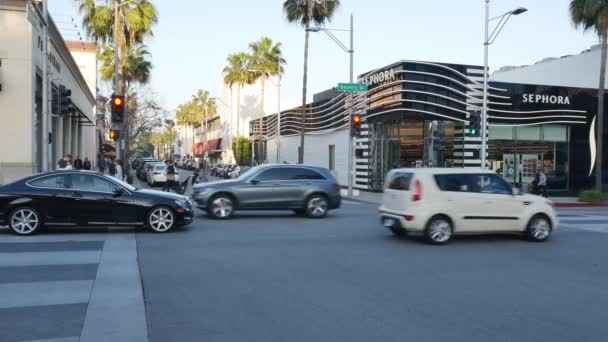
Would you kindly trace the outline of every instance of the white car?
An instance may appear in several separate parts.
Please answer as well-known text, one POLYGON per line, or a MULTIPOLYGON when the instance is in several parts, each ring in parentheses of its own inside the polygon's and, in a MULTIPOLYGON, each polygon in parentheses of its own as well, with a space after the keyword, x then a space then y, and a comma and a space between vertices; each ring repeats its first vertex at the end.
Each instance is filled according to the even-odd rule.
POLYGON ((379 208, 382 223, 396 235, 403 236, 409 233, 423 234, 431 244, 446 244, 454 234, 478 234, 516 232, 525 234, 532 241, 545 241, 559 224, 551 201, 543 197, 532 195, 522 195, 501 177, 492 171, 484 171, 472 169, 436 168, 421 168, 417 169, 394 169, 387 174, 382 204, 379 208))
MULTIPOLYGON (((147 173, 147 181, 149 185, 153 187, 157 184, 161 183, 161 184, 166 182, 166 165, 163 163, 157 163, 152 165, 150 169, 147 173)), ((177 171, 175 175, 175 180, 179 182, 179 174, 177 171)))

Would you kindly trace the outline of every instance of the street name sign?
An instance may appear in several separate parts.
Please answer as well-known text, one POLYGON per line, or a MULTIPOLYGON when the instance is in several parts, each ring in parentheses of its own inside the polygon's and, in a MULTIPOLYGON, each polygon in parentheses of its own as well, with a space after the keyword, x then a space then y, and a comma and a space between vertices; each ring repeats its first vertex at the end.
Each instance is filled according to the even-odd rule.
POLYGON ((366 92, 368 89, 367 84, 361 83, 339 83, 338 86, 338 91, 343 92, 366 92))

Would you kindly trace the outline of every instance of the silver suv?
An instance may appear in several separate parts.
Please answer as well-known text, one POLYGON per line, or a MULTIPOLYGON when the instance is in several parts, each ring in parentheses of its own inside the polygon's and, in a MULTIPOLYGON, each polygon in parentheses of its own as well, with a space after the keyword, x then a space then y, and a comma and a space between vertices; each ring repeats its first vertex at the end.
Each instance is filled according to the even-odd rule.
POLYGON ((339 208, 341 204, 340 186, 329 170, 319 167, 302 165, 283 164, 279 165, 269 165, 254 167, 233 180, 221 181, 195 185, 193 189, 192 199, 198 208, 205 210, 212 218, 225 219, 232 217, 236 210, 293 210, 299 214, 305 214, 309 217, 318 218, 326 216, 329 210, 339 208))

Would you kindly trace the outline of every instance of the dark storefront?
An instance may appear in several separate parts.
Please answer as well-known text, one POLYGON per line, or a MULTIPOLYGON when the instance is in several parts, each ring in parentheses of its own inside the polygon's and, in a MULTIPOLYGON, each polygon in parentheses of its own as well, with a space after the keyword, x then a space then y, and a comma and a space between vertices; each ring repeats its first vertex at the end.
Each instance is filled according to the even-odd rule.
MULTIPOLYGON (((368 83, 368 93, 360 99, 365 110, 365 120, 369 128, 366 135, 358 144, 368 151, 369 161, 357 164, 357 172, 368 171, 367 179, 357 178, 357 185, 373 190, 382 189, 385 172, 396 167, 480 167, 481 138, 469 136, 467 126, 470 115, 481 112, 482 96, 483 68, 478 66, 430 63, 426 62, 403 61, 361 76, 358 81, 368 83)), ((596 110, 596 90, 535 85, 491 82, 489 91, 488 130, 488 166, 514 184, 525 188, 533 179, 538 169, 544 170, 548 178, 548 188, 555 192, 576 192, 592 186, 594 179, 592 156, 594 152, 594 137, 590 133, 596 110)))

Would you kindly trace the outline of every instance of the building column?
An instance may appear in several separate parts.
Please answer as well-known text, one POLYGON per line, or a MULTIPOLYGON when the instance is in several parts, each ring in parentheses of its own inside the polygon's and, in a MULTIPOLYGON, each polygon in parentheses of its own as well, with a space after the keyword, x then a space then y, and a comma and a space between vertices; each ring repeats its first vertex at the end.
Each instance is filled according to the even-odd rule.
POLYGON ((63 137, 64 141, 63 148, 63 156, 67 155, 65 154, 70 154, 72 149, 72 129, 71 118, 67 117, 64 118, 63 129, 63 137))

